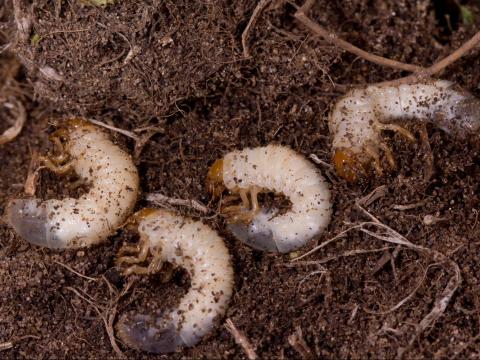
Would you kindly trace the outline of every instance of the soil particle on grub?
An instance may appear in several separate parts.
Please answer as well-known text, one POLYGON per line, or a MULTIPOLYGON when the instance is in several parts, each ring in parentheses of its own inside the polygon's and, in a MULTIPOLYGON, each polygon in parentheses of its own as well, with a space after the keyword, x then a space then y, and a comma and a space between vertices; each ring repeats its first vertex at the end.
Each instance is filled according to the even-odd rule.
MULTIPOLYGON (((367 83, 395 78, 405 74, 365 62, 330 45, 302 30, 293 19, 295 8, 291 2, 272 2, 263 12, 249 38, 251 58, 242 59, 241 34, 258 2, 121 1, 101 9, 77 2, 37 0, 29 11, 32 27, 27 41, 15 36, 13 19, 7 7, 1 20, 13 50, 26 68, 17 77, 20 83, 33 85, 34 99, 23 98, 30 117, 24 130, 14 142, 0 148, 0 213, 10 198, 21 194, 32 152, 46 153, 51 120, 71 115, 87 115, 131 131, 143 125, 161 125, 162 131, 150 138, 137 160, 143 194, 137 209, 148 205, 143 196, 154 191, 173 198, 194 199, 216 210, 203 181, 210 165, 230 150, 273 143, 286 144, 307 156, 313 154, 330 164, 330 139, 326 119, 331 104, 341 95, 331 84, 367 83)), ((287 340, 299 326, 310 351, 319 358, 393 358, 408 342, 416 326, 430 310, 451 276, 450 268, 417 251, 402 249, 394 260, 375 272, 384 251, 372 252, 389 245, 355 230, 304 260, 328 262, 292 266, 289 256, 265 254, 242 245, 229 234, 222 217, 203 219, 225 238, 235 268, 235 290, 227 315, 251 342, 260 358, 301 358, 287 340), (394 311, 388 311, 411 293, 411 299, 394 311), (339 256, 351 250, 371 251, 351 256, 339 256)), ((420 141, 410 145, 394 134, 385 134, 397 160, 397 170, 383 177, 372 176, 355 185, 338 179, 328 166, 318 165, 331 184, 334 210, 330 227, 303 252, 349 228, 354 223, 368 220, 354 203, 382 185, 385 193, 365 209, 414 243, 441 252, 458 264, 464 281, 439 321, 415 342, 407 357, 423 358, 478 357, 476 338, 480 331, 479 272, 479 154, 474 144, 457 142, 436 128, 427 125, 428 141, 434 158, 428 165, 428 148, 420 141), (431 226, 423 222, 426 215, 440 220, 431 226)), ((122 243, 139 240, 123 229, 102 245, 83 250, 55 251, 33 247, 17 237, 7 225, 0 221, 0 343, 12 341, 13 347, 0 353, 5 358, 116 357, 100 314, 111 314, 113 301, 128 283, 113 262, 122 243)), ((474 33, 476 27, 459 24, 449 34, 437 22, 431 1, 379 1, 347 0, 339 2, 318 1, 310 16, 343 38, 371 52, 405 62, 426 66, 451 52, 474 33)), ((136 278, 129 291, 116 302, 116 315, 136 309, 169 310, 189 288, 189 278, 180 270, 169 275, 136 278)), ((195 348, 181 350, 170 358, 246 358, 222 323, 195 348)), ((471 53, 440 74, 474 93, 480 81, 478 53, 471 53)), ((38 197, 67 196, 67 180, 42 171, 38 197)), ((163 358, 131 350, 118 344, 129 358, 163 358)), ((114 138, 125 149, 133 153, 134 142, 115 133, 114 138)), ((422 130, 411 120, 403 124, 417 134, 422 130)), ((478 4, 472 1, 465 3, 475 15, 479 12, 478 4)), ((187 215, 199 215, 185 207, 178 210, 187 215)))

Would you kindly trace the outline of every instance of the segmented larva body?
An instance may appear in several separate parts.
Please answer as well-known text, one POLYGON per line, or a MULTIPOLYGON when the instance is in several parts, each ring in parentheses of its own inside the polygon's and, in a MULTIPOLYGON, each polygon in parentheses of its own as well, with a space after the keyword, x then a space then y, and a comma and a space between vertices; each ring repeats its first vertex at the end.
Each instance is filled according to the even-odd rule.
POLYGON ((32 244, 52 248, 74 248, 87 246, 98 243, 104 240, 121 226, 133 210, 139 192, 139 180, 137 170, 130 156, 111 141, 108 135, 101 129, 84 120, 75 119, 67 122, 66 126, 52 137, 57 140, 57 145, 62 147, 62 153, 56 157, 44 159, 46 166, 57 173, 64 173, 68 170, 75 171, 81 182, 89 186, 89 191, 79 198, 51 199, 44 201, 37 199, 15 199, 9 202, 6 211, 7 220, 19 235, 32 244), (61 135, 63 143, 59 140, 61 135))
MULTIPOLYGON (((120 257, 117 262, 138 263, 145 261, 148 253, 154 256, 147 269, 133 264, 126 273, 148 274, 158 272, 163 262, 168 262, 187 271, 190 277, 191 287, 178 306, 165 316, 136 313, 122 317, 117 326, 118 336, 129 346, 153 353, 167 353, 184 346, 189 347, 194 345, 213 329, 216 320, 224 315, 232 294, 233 284, 233 272, 228 251, 222 239, 214 230, 200 222, 185 218, 163 210, 152 210, 141 213, 139 217, 138 231, 141 239, 137 251, 137 257, 120 257)), ((131 246, 126 246, 126 252, 132 252, 131 246)))
POLYGON ((335 104, 329 118, 329 124, 330 132, 333 137, 332 147, 334 154, 333 159, 339 175, 351 180, 355 180, 357 176, 356 172, 372 161, 378 173, 382 172, 379 150, 383 150, 390 165, 394 168, 395 162, 390 149, 383 140, 381 134, 381 130, 391 130, 399 132, 411 141, 415 139, 409 131, 395 124, 387 123, 397 119, 408 118, 416 118, 422 121, 434 123, 440 128, 457 137, 464 138, 470 134, 478 132, 480 125, 480 101, 470 94, 454 86, 451 82, 438 80, 411 85, 387 86, 370 86, 364 89, 355 89, 349 92, 335 104))
POLYGON ((215 163, 210 170, 208 177, 208 185, 211 191, 218 193, 218 189, 226 189, 231 193, 240 195, 244 206, 226 208, 224 212, 229 218, 229 228, 237 238, 255 248, 262 250, 285 253, 295 250, 303 246, 312 238, 321 233, 330 222, 331 214, 331 204, 329 187, 317 168, 303 156, 285 146, 269 145, 268 146, 231 152, 215 163), (257 196, 258 192, 273 192, 282 194, 291 201, 291 209, 283 214, 278 214, 278 210, 273 208, 263 208, 258 205, 257 196), (247 193, 251 194, 251 205, 248 200, 247 193))

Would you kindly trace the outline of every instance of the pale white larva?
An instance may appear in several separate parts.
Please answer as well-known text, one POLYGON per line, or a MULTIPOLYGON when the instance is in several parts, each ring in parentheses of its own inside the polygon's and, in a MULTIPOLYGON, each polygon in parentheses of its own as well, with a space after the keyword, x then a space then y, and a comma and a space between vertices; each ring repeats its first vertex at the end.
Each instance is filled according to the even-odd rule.
POLYGON ((8 222, 22 238, 35 245, 53 248, 74 248, 88 246, 103 241, 120 227, 133 210, 139 192, 139 177, 135 166, 130 156, 111 141, 108 135, 101 129, 82 119, 71 119, 53 135, 52 140, 62 149, 61 154, 43 159, 45 166, 60 174, 70 170, 74 171, 82 183, 89 185, 89 191, 78 199, 68 198, 62 200, 52 199, 44 201, 33 198, 11 200, 6 209, 6 218, 8 222))
POLYGON ((179 305, 165 315, 134 313, 122 316, 116 327, 118 335, 122 341, 131 347, 154 353, 166 353, 175 351, 179 347, 192 347, 213 329, 216 320, 224 315, 233 291, 233 270, 228 251, 222 239, 214 230, 200 222, 179 216, 164 210, 145 209, 134 216, 140 236, 140 242, 137 247, 125 246, 120 253, 135 253, 135 256, 118 257, 117 263, 135 264, 126 269, 126 274, 151 274, 159 271, 163 263, 167 262, 186 270, 190 277, 191 285, 189 290, 180 301, 179 305), (138 266, 150 256, 148 267, 138 266))
POLYGON ((240 196, 243 205, 224 208, 223 213, 227 215, 230 229, 238 239, 257 249, 284 253, 296 250, 304 245, 311 239, 322 232, 330 222, 331 214, 331 204, 329 187, 317 168, 303 156, 285 146, 269 145, 267 146, 231 152, 213 164, 207 177, 208 187, 213 193, 219 195, 225 188, 231 193, 240 196), (258 203, 257 196, 258 192, 272 192, 282 194, 291 201, 291 209, 283 214, 279 214, 277 209, 261 207, 258 203))
POLYGON ((403 118, 415 118, 425 122, 429 121, 454 136, 464 138, 471 134, 478 132, 480 125, 480 101, 471 94, 455 87, 451 82, 439 80, 410 85, 388 86, 370 86, 363 89, 354 89, 338 100, 331 112, 329 118, 329 129, 333 138, 332 149, 334 154, 333 161, 338 174, 350 181, 358 179, 358 172, 362 172, 372 161, 377 173, 382 174, 382 166, 380 160, 380 151, 383 151, 392 168, 395 164, 393 154, 388 146, 383 140, 381 134, 383 130, 390 130, 398 132, 411 141, 415 140, 414 136, 407 130, 391 121, 403 118))

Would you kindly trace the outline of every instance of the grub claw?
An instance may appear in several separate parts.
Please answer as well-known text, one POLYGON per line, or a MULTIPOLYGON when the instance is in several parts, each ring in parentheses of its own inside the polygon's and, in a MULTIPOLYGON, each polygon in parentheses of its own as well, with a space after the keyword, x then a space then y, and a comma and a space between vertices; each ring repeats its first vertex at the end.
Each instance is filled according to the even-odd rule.
POLYGON ((225 208, 221 210, 222 215, 226 217, 228 222, 234 224, 249 224, 253 220, 255 216, 258 211, 252 210, 247 209, 240 205, 238 206, 230 206, 225 208))

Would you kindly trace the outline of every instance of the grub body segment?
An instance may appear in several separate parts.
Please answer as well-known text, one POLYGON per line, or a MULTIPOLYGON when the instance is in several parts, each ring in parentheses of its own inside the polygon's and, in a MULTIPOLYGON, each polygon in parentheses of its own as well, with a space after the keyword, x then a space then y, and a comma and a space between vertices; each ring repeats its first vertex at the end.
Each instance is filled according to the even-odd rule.
POLYGON ((73 198, 67 198, 62 200, 50 199, 42 202, 38 199, 12 199, 6 209, 7 220, 21 237, 35 245, 53 248, 75 248, 89 246, 103 241, 119 227, 132 212, 138 195, 139 187, 139 180, 136 168, 130 156, 111 141, 108 135, 101 129, 85 121, 73 120, 67 123, 64 133, 64 149, 73 170, 82 182, 89 187, 89 191, 77 199, 73 198), (38 231, 43 226, 44 230, 38 231))

